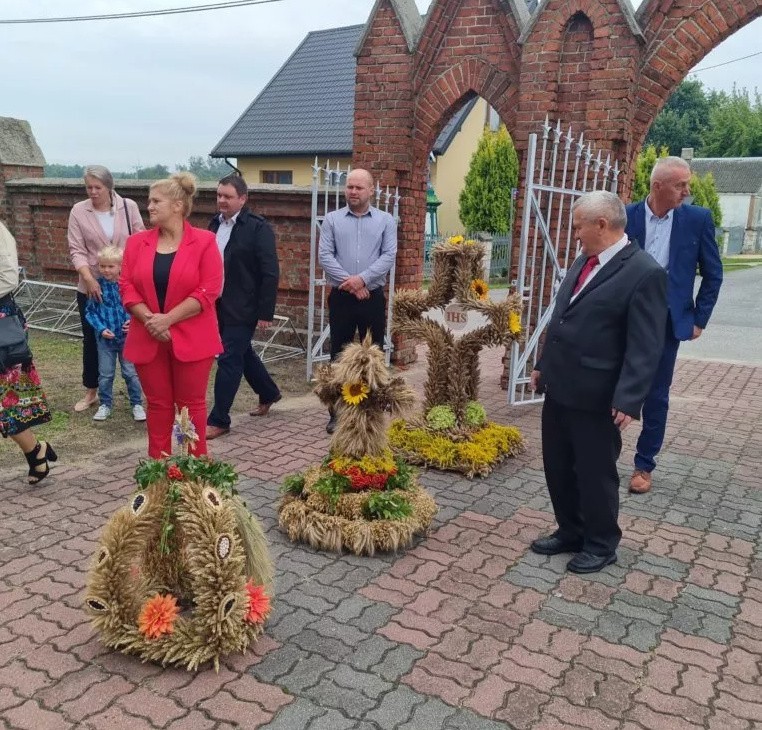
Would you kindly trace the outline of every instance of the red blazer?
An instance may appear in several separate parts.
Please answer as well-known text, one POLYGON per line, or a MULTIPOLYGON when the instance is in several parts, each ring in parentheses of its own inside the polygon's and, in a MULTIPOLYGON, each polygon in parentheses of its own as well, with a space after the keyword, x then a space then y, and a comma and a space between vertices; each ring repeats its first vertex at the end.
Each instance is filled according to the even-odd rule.
MULTIPOLYGON (((213 233, 193 227, 186 220, 183 235, 171 268, 165 302, 165 311, 168 312, 188 297, 196 298, 202 306, 200 313, 170 327, 174 357, 181 361, 190 362, 214 356, 223 352, 217 320, 215 303, 221 291, 223 276, 222 259, 213 233)), ((153 268, 158 239, 158 228, 132 235, 127 239, 119 283, 121 296, 125 309, 142 302, 154 313, 160 312, 154 281, 153 268)), ((146 364, 156 357, 159 341, 149 334, 143 323, 132 317, 124 349, 124 357, 136 364, 146 364)))

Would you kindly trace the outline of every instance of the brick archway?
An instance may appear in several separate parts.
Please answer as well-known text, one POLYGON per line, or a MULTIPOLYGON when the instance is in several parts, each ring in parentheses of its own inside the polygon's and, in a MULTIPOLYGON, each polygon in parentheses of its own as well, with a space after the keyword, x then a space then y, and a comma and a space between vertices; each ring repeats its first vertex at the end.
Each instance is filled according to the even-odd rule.
POLYGON ((414 0, 377 0, 357 50, 354 140, 354 164, 380 172, 383 184, 398 185, 402 196, 397 281, 400 286, 418 287, 422 277, 421 235, 425 213, 425 160, 432 141, 459 105, 477 93, 494 105, 510 130, 522 162, 529 134, 537 130, 547 115, 573 125, 600 149, 611 152, 623 171, 622 191, 627 195, 631 186, 632 162, 656 114, 689 70, 724 39, 762 14, 762 0, 683 0, 679 3, 647 0, 635 14, 629 0, 542 0, 530 16, 525 0, 434 0, 425 18, 419 15, 414 0))

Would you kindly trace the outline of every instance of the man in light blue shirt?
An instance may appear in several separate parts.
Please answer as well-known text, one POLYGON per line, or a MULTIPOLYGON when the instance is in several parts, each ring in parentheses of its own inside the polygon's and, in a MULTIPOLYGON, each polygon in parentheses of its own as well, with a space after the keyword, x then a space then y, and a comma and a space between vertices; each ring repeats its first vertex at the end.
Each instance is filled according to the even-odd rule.
MULTIPOLYGON (((369 331, 375 345, 383 348, 386 306, 383 288, 388 274, 395 261, 397 248, 396 223, 391 215, 370 205, 374 184, 373 176, 366 170, 358 168, 348 173, 345 190, 346 206, 326 215, 321 228, 319 248, 319 260, 327 281, 332 287, 328 298, 331 339, 331 360, 335 359, 347 343, 353 342, 356 332, 362 340, 369 331)), ((335 417, 333 412, 326 428, 330 434, 335 428, 335 417)))

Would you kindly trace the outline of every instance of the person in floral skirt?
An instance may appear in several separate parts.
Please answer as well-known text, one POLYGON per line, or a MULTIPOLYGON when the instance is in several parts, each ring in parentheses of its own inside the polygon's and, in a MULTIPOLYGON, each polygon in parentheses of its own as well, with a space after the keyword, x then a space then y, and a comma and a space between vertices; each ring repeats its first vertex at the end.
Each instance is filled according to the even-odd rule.
MULTIPOLYGON (((11 438, 23 452, 29 467, 28 475, 30 484, 36 484, 46 477, 50 470, 49 462, 57 461, 57 454, 49 443, 37 439, 31 428, 51 421, 51 412, 34 363, 31 361, 0 370, 0 435, 4 438, 11 438)), ((13 298, 13 292, 18 284, 18 259, 16 241, 0 220, 0 317, 17 315, 24 322, 23 314, 13 298)))

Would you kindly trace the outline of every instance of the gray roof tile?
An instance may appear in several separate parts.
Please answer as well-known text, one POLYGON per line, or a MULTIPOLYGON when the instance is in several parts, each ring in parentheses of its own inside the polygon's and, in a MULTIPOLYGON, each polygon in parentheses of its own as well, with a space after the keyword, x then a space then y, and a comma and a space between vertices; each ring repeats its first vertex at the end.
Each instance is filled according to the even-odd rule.
POLYGON ((762 157, 750 157, 746 158, 695 158, 690 161, 691 170, 702 176, 709 172, 712 173, 719 193, 734 193, 757 194, 762 193, 762 157))
MULTIPOLYGON (((233 157, 275 155, 328 155, 351 154, 353 141, 355 62, 354 50, 364 30, 364 24, 309 33, 282 67, 211 152, 212 157, 233 157)), ((473 105, 469 101, 453 117, 441 132, 434 145, 434 152, 440 154, 446 150, 473 105)))

